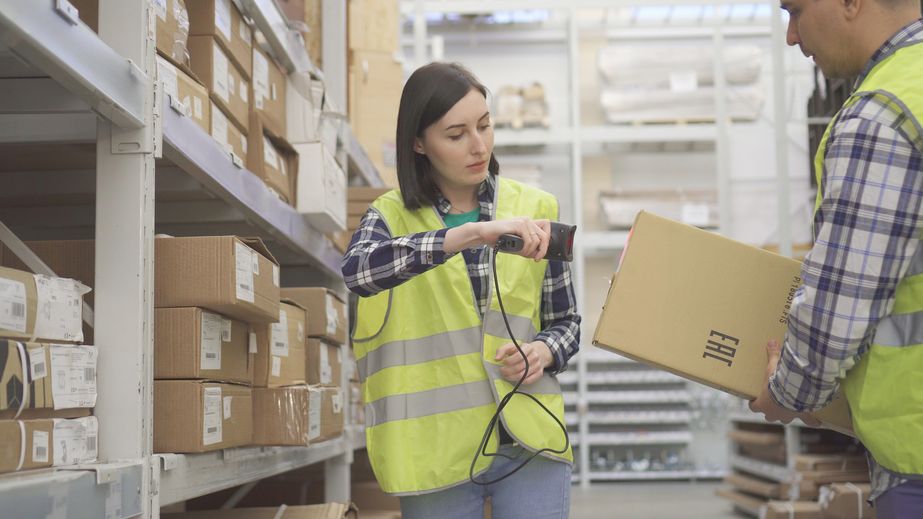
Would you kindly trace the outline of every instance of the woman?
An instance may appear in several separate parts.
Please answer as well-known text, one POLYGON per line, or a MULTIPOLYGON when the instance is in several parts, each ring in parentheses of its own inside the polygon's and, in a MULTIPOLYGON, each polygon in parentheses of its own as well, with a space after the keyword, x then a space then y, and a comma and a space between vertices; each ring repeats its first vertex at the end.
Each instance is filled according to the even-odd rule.
POLYGON ((543 261, 549 243, 550 221, 558 217, 558 203, 550 194, 498 177, 499 165, 493 155, 493 130, 484 87, 469 71, 456 64, 433 63, 416 70, 403 89, 397 124, 397 163, 400 191, 391 191, 373 203, 353 237, 341 267, 347 287, 360 296, 354 342, 366 405, 367 445, 373 468, 384 491, 399 496, 404 518, 482 518, 485 499, 490 495, 495 518, 564 518, 568 515, 572 455, 560 424, 530 398, 517 394, 506 406, 485 450, 498 456, 479 456, 471 465, 500 400, 522 379, 521 391, 537 398, 563 424, 563 401, 554 374, 563 371, 579 346, 579 322, 568 263, 543 261), (516 254, 496 254, 493 247, 503 233, 521 236, 524 247, 516 254), (491 261, 494 255, 503 309, 530 367, 510 340, 495 288, 491 261), (500 480, 540 450, 542 454, 508 477, 500 480))

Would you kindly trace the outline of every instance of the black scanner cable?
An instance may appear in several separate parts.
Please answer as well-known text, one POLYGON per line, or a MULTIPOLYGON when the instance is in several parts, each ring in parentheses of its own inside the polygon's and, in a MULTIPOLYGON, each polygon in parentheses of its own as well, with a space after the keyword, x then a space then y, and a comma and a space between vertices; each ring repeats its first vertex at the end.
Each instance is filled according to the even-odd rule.
POLYGON ((478 485, 485 486, 494 484, 504 480, 517 472, 542 453, 565 454, 570 447, 569 436, 565 426, 558 417, 533 395, 519 390, 529 372, 530 362, 513 333, 502 300, 497 274, 496 257, 501 248, 498 241, 491 259, 495 290, 503 319, 510 338, 525 363, 525 369, 522 376, 510 392, 501 399, 496 411, 490 420, 470 466, 469 475, 470 481, 478 485), (475 475, 475 467, 479 456, 492 457, 502 457, 510 460, 515 459, 499 452, 487 453, 487 445, 503 410, 516 394, 528 397, 539 406, 555 421, 560 428, 565 438, 565 445, 563 449, 559 450, 544 448, 532 453, 527 459, 510 472, 498 478, 488 481, 478 480, 475 475))

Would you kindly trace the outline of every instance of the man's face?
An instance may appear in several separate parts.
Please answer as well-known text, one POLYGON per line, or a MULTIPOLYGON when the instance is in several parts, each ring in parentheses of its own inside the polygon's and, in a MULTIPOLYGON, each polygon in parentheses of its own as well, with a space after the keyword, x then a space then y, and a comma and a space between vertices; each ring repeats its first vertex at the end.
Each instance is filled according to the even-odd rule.
POLYGON ((852 63, 850 47, 851 40, 849 33, 851 27, 845 15, 845 0, 782 0, 781 7, 789 13, 790 17, 785 41, 791 46, 797 45, 805 56, 813 59, 827 78, 847 78, 855 75, 860 71, 862 64, 852 63))

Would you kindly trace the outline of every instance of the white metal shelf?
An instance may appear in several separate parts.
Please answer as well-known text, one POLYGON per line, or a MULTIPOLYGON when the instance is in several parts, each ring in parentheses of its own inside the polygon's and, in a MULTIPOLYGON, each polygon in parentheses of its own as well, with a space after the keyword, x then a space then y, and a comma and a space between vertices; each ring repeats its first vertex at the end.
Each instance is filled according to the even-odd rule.
POLYGON ((136 516, 142 512, 140 489, 143 469, 140 463, 112 463, 108 464, 92 464, 79 467, 37 470, 0 475, 0 509, 14 517, 54 517, 64 519, 93 519, 105 517, 124 518, 136 516))
POLYGON ((588 143, 651 143, 714 141, 719 137, 716 124, 702 123, 704 124, 662 124, 612 125, 581 128, 579 132, 581 140, 588 143))
POLYGON ((68 16, 55 10, 55 1, 25 2, 19 0, 0 0, 0 27, 5 34, 2 42, 26 61, 46 73, 86 102, 99 114, 121 127, 136 128, 143 127, 146 74, 111 48, 73 14, 68 16))
POLYGON ((659 480, 694 479, 717 479, 725 477, 728 471, 722 470, 678 470, 676 471, 616 471, 598 472, 590 471, 589 474, 590 479, 596 481, 616 481, 659 480))
POLYGON ((267 237, 285 246, 293 255, 292 259, 279 258, 284 264, 301 259, 318 267, 327 275, 336 278, 340 277, 340 263, 342 256, 333 246, 329 239, 307 223, 305 218, 271 192, 259 177, 232 162, 230 156, 216 142, 189 119, 171 109, 166 109, 163 114, 164 126, 164 156, 200 183, 209 191, 243 214, 246 220, 264 232, 267 237))
MULTIPOLYGON (((692 399, 692 395, 689 391, 681 390, 639 390, 637 391, 623 391, 601 392, 590 393, 586 395, 586 402, 589 404, 662 404, 689 403, 692 399)), ((565 404, 577 404, 576 394, 570 393, 564 393, 565 404)))
POLYGON ((630 432, 604 433, 591 433, 587 435, 587 441, 590 446, 622 446, 645 445, 673 445, 688 444, 692 442, 693 436, 691 432, 687 431, 634 431, 630 432))
MULTIPOLYGON (((694 417, 690 411, 656 411, 646 410, 644 411, 627 411, 607 412, 591 411, 586 414, 586 418, 589 424, 594 425, 677 425, 690 423, 694 417)), ((577 423, 578 417, 576 413, 566 413, 565 417, 568 423, 577 423)))
MULTIPOLYGON (((685 379, 665 371, 653 370, 645 370, 643 371, 601 372, 588 372, 583 376, 583 380, 590 385, 620 385, 643 384, 665 384, 684 383, 685 379)), ((578 373, 566 372, 558 375, 557 379, 560 384, 576 384, 578 381, 578 373)))
POLYGON ((538 146, 558 144, 572 144, 574 137, 574 131, 570 128, 553 128, 551 129, 523 129, 519 130, 507 129, 497 129, 495 132, 495 146, 538 146))
POLYGON ((765 462, 746 457, 738 454, 731 454, 729 457, 729 465, 733 468, 737 469, 775 481, 782 482, 787 482, 792 480, 793 474, 791 470, 785 466, 765 462))
POLYGON ((322 77, 321 73, 312 62, 306 51, 303 40, 296 32, 291 29, 285 16, 279 9, 275 0, 234 0, 250 18, 252 18, 266 39, 272 49, 273 56, 290 72, 307 72, 317 77, 322 77))

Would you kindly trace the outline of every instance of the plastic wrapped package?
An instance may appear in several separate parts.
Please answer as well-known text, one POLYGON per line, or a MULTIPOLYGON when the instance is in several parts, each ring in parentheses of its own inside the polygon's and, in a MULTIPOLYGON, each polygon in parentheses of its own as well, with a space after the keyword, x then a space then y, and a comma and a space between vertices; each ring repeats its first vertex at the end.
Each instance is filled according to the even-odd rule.
MULTIPOLYGON (((695 121, 714 121, 716 117, 715 94, 714 87, 698 87, 687 90, 673 90, 668 88, 647 90, 610 88, 604 89, 601 94, 601 104, 608 122, 613 123, 695 121)), ((727 113, 730 118, 736 120, 755 120, 760 114, 764 98, 760 85, 727 87, 727 113)))
MULTIPOLYGON (((680 77, 694 77, 698 86, 710 86, 714 84, 714 72, 715 50, 713 45, 656 46, 619 46, 607 47, 600 50, 597 63, 601 74, 609 86, 619 88, 654 89, 670 88, 680 77)), ((751 84, 758 81, 763 62, 763 51, 757 46, 737 45, 739 46, 724 46, 722 55, 724 71, 727 83, 731 85, 751 84)))
POLYGON ((321 433, 321 392, 317 389, 305 385, 274 388, 253 388, 254 444, 267 446, 280 445, 306 446, 319 438, 321 433))

